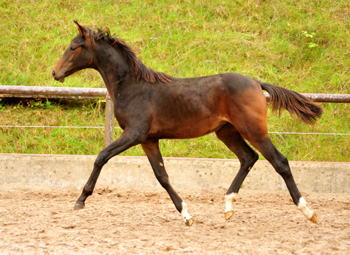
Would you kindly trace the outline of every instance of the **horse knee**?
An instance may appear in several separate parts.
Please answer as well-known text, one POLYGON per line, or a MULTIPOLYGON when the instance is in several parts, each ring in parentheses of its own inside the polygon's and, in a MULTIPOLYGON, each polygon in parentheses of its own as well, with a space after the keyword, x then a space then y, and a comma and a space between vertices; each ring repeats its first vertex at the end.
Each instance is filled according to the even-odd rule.
POLYGON ((106 165, 107 160, 106 159, 106 154, 105 156, 103 152, 101 152, 97 157, 94 163, 94 167, 97 168, 102 168, 105 163, 106 165))

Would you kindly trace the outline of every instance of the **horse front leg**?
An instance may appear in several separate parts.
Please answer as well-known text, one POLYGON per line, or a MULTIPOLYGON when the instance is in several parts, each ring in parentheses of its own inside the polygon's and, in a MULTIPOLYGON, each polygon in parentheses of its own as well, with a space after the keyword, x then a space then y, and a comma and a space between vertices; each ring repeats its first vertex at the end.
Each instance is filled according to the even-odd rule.
POLYGON ((159 148, 159 140, 149 140, 141 144, 146 154, 153 169, 155 175, 157 179, 161 185, 168 193, 174 204, 176 208, 181 214, 187 226, 191 226, 193 224, 193 220, 188 212, 186 203, 183 201, 170 184, 168 175, 165 169, 163 160, 159 148))
POLYGON ((92 194, 98 178, 103 167, 108 161, 108 160, 122 152, 135 145, 139 144, 143 141, 142 137, 131 132, 123 132, 123 134, 116 140, 100 152, 94 163, 93 170, 85 186, 84 187, 81 195, 77 201, 74 207, 75 210, 83 209, 85 205, 85 199, 92 194))

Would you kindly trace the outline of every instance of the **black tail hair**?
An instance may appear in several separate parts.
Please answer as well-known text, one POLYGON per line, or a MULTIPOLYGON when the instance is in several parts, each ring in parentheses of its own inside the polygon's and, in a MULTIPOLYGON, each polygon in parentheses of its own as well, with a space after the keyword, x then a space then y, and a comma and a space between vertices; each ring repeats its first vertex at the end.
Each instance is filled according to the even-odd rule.
POLYGON ((317 119, 321 117, 323 110, 320 106, 316 104, 311 100, 296 92, 280 87, 267 83, 260 83, 262 89, 267 91, 270 94, 271 98, 270 102, 272 103, 272 107, 273 111, 285 109, 292 114, 296 115, 300 119, 304 122, 309 124, 313 124, 317 119))

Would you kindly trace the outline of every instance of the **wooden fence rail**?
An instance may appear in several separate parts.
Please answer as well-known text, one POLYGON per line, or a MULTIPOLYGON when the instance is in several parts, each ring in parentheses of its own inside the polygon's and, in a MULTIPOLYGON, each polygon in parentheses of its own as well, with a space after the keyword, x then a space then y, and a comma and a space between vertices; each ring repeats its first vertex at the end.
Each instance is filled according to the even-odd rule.
MULTIPOLYGON (((73 98, 82 99, 91 99, 98 98, 106 100, 105 111, 105 147, 109 145, 113 140, 113 118, 114 118, 112 102, 110 97, 108 94, 107 89, 103 88, 83 88, 61 87, 53 87, 31 86, 22 86, 4 85, 0 85, 0 97, 9 97, 32 98, 60 98, 75 99, 73 98)), ((300 93, 304 96, 311 99, 316 102, 341 103, 350 103, 350 94, 326 94, 304 93, 300 93)), ((265 95, 268 101, 269 99, 269 94, 265 92, 265 95)))

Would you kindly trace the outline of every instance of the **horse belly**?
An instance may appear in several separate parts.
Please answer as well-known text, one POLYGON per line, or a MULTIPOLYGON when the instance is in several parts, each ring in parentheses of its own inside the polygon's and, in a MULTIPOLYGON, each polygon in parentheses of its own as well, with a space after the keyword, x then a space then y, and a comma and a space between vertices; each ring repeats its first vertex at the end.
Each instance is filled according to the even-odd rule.
POLYGON ((149 137, 158 138, 180 139, 184 139, 200 137, 213 132, 217 130, 227 123, 223 118, 214 117, 204 118, 198 118, 198 116, 195 118, 188 118, 168 119, 165 121, 158 120, 152 121, 152 125, 149 133, 149 137))
POLYGON ((194 84, 186 86, 176 86, 168 87, 168 90, 163 90, 160 94, 161 96, 157 98, 151 108, 152 116, 152 120, 150 130, 150 135, 161 138, 193 138, 202 136, 217 130, 227 122, 227 117, 222 88, 220 83, 209 85, 202 85, 194 84))

